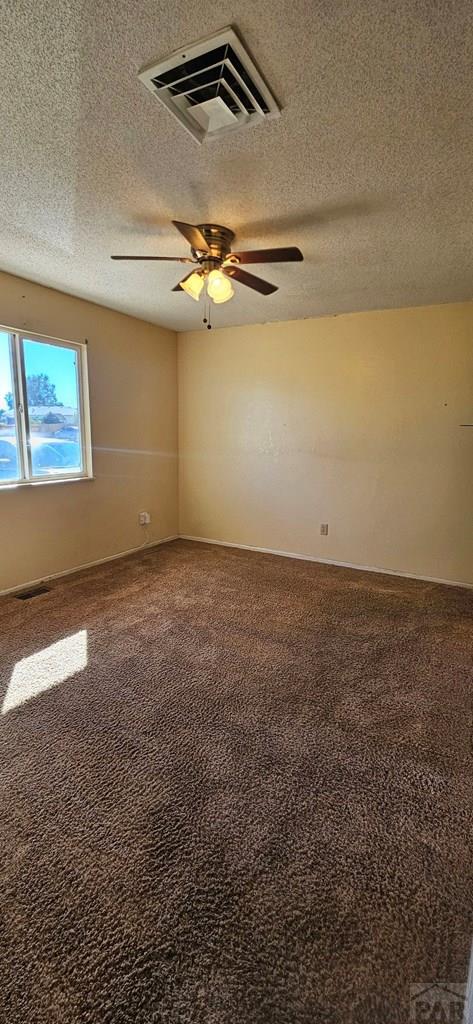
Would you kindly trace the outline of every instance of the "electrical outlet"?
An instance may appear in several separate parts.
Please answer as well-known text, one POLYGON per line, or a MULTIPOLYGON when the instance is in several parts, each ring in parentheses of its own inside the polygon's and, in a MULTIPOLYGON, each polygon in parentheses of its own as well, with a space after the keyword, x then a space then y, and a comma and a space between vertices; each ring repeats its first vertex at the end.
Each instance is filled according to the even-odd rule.
POLYGON ((143 526, 148 525, 149 525, 151 521, 151 514, 145 511, 139 513, 139 524, 143 526))
POLYGON ((324 523, 320 524, 320 535, 325 536, 327 536, 329 532, 329 524, 327 523, 324 523))

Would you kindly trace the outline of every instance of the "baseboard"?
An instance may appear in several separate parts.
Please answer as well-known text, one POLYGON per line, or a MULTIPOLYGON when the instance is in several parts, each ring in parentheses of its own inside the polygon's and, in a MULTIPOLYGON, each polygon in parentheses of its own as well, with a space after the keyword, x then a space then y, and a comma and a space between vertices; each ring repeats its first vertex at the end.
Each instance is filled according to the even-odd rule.
POLYGON ((352 569, 360 571, 384 574, 426 582, 458 587, 469 589, 473 589, 473 583, 464 582, 415 574, 381 567, 367 566, 349 562, 323 558, 311 555, 225 541, 210 538, 180 534, 175 534, 92 561, 80 564, 68 569, 32 580, 28 580, 17 586, 0 591, 0 597, 34 587, 47 581, 70 575, 79 571, 122 558, 135 553, 179 539, 275 555, 283 557, 352 569))
POLYGON ((438 584, 473 589, 473 583, 462 582, 410 573, 381 567, 367 566, 349 562, 323 558, 311 555, 236 543, 202 537, 179 534, 180 539, 203 543, 264 553, 290 558, 337 566, 367 572, 384 574, 438 584))
POLYGON ((125 550, 119 552, 108 556, 85 563, 82 563, 71 568, 43 576, 37 579, 26 581, 17 586, 0 591, 0 597, 19 592, 33 587, 48 581, 66 576, 83 570, 137 553, 141 551, 179 539, 179 535, 175 534, 158 540, 151 541, 143 545, 125 550))

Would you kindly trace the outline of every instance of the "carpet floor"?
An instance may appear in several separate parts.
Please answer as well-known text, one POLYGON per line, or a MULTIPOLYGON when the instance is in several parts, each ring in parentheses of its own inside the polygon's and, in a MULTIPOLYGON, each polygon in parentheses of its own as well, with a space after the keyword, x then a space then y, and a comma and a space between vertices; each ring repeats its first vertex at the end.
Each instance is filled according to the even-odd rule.
POLYGON ((0 701, 0 1020, 5 1024, 407 1024, 413 1017, 412 986, 442 981, 456 987, 466 982, 473 931, 473 763, 472 748, 473 592, 221 547, 179 541, 52 582, 50 592, 25 603, 11 596, 0 600, 1 676, 0 701))

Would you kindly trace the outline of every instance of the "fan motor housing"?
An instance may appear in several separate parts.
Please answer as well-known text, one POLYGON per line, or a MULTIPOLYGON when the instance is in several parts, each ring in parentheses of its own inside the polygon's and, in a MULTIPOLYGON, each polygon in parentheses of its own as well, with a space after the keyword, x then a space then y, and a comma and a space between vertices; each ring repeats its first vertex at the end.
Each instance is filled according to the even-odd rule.
POLYGON ((222 262, 231 250, 232 242, 235 236, 234 232, 227 228, 221 225, 211 224, 199 224, 197 226, 202 233, 211 251, 211 255, 207 254, 203 255, 200 250, 196 250, 192 247, 192 255, 201 262, 204 260, 217 263, 222 262))

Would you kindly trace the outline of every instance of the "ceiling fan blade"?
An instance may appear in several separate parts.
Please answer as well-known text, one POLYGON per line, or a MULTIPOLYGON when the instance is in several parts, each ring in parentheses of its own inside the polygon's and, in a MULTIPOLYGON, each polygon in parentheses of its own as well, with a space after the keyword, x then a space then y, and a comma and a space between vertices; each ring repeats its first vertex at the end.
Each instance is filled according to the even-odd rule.
POLYGON ((233 265, 221 266, 224 274, 257 291, 262 294, 267 295, 271 294, 278 290, 278 287, 273 285, 266 281, 241 269, 237 266, 233 265))
POLYGON ((110 259, 115 260, 149 261, 169 261, 187 264, 197 262, 192 259, 185 257, 175 257, 153 256, 118 255, 112 255, 110 259))
POLYGON ((204 236, 198 227, 187 223, 173 220, 172 223, 185 238, 194 249, 207 253, 211 252, 210 248, 204 236))
POLYGON ((295 247, 283 247, 279 248, 273 248, 232 253, 226 258, 236 257, 241 264, 284 262, 291 262, 302 261, 304 257, 299 248, 295 247))

